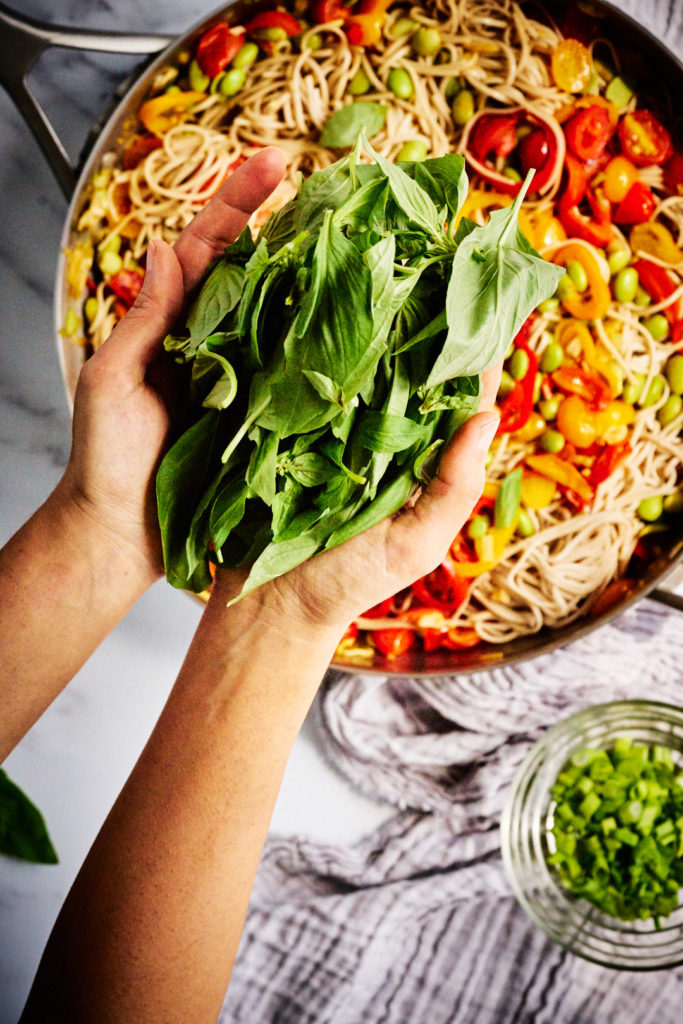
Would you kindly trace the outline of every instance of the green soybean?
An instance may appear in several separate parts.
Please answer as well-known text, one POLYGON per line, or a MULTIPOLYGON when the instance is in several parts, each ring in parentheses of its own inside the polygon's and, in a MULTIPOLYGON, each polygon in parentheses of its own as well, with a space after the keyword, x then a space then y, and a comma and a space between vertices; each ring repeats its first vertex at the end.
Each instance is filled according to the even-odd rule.
POLYGON ((612 284, 612 290, 615 299, 620 302, 633 302, 637 293, 639 285, 639 280, 637 271, 632 267, 628 266, 618 272, 614 278, 612 284))
POLYGON ((663 510, 663 499, 661 495, 656 495, 642 499, 637 508, 637 513, 640 519, 646 522, 653 522, 657 520, 661 517, 663 510))
POLYGON ((516 530, 523 538, 527 538, 531 536, 535 533, 535 529, 534 524, 528 512, 524 507, 520 507, 518 515, 518 520, 516 530))
POLYGON ((411 44, 414 51, 417 55, 426 57, 434 55, 440 49, 442 42, 442 36, 437 28, 420 27, 411 38, 411 44))
POLYGON ((425 160, 427 156, 428 150, 427 144, 421 140, 410 140, 403 144, 397 155, 397 162, 420 162, 425 160))
POLYGON ((255 31, 256 38, 269 42, 280 42, 286 40, 288 37, 287 32, 282 26, 269 26, 255 31))
POLYGON ((668 359, 665 369, 665 374, 672 392, 679 395, 683 395, 683 355, 675 354, 668 359))
POLYGON ((683 409, 683 397, 678 394, 671 394, 662 405, 657 412, 657 418, 661 426, 665 427, 675 420, 680 414, 683 409))
POLYGON ((558 298, 563 301, 577 294, 577 290, 568 273, 565 273, 557 285, 556 294, 558 298))
POLYGON ((455 97, 463 88, 463 81, 457 77, 451 77, 446 83, 444 90, 444 94, 445 98, 448 102, 452 102, 455 97))
POLYGON ((556 418, 561 400, 558 396, 553 398, 544 400, 540 402, 538 407, 541 415, 546 421, 551 421, 556 418))
POLYGON ((347 92, 352 95, 362 95, 368 92, 371 86, 371 82, 365 71, 360 67, 350 81, 347 87, 347 92))
POLYGON ((510 373, 503 369, 501 376, 498 392, 498 397, 502 399, 506 398, 511 392, 515 386, 515 380, 510 373))
POLYGON ((552 296, 542 302, 537 306, 539 312, 543 314, 555 312, 559 307, 559 298, 552 296))
POLYGON ((220 91, 223 96, 232 96, 239 92, 243 86, 246 80, 246 70, 242 68, 233 68, 226 72, 220 84, 220 91))
POLYGON ((567 260, 566 270, 568 275, 576 289, 580 292, 584 292, 588 287, 588 278, 584 267, 580 261, 576 260, 567 260))
POLYGON ((316 51, 322 48, 323 44, 323 39, 321 33, 312 33, 303 40, 304 48, 311 51, 316 51))
POLYGON ((202 92, 207 91, 211 80, 209 76, 203 73, 197 60, 193 59, 189 65, 188 74, 188 78, 189 84, 192 90, 202 92))
POLYGON ((99 304, 98 300, 95 296, 91 296, 85 301, 84 308, 85 315, 89 323, 92 323, 96 318, 99 308, 99 304))
POLYGON ((233 59, 232 64, 233 68, 241 69, 250 67, 256 61, 259 52, 259 48, 257 44, 253 42, 248 42, 243 44, 233 59))
POLYGON ((631 259, 631 253, 629 249, 624 247, 620 247, 609 253, 607 260, 608 265, 611 275, 616 275, 618 272, 627 267, 631 259))
POLYGON ((521 182, 522 178, 520 174, 514 167, 510 166, 506 166, 503 170, 503 175, 510 180, 516 182, 521 182))
POLYGON ((636 293, 634 300, 635 303, 640 306, 645 307, 651 304, 652 300, 651 296, 645 290, 642 286, 639 286, 636 293))
POLYGON ((527 374, 529 367, 529 357, 525 351, 520 348, 516 348, 510 359, 509 370, 513 377, 517 380, 521 380, 527 374))
POLYGON ((561 452, 565 445, 565 437, 558 431, 547 428, 540 437, 540 446, 545 452, 555 454, 561 452))
POLYGON ((666 317, 661 313, 656 313, 645 320, 643 324, 655 341, 663 341, 667 336, 669 332, 669 323, 666 317))
POLYGON ((468 537, 474 540, 482 537, 489 531, 489 521, 484 515, 475 515, 470 522, 468 529, 468 537))
POLYGON ((637 372, 634 375, 634 381, 627 381, 624 386, 622 396, 624 401, 631 405, 635 405, 638 401, 642 393, 645 381, 645 374, 637 372))
POLYGON ((642 408, 646 408, 656 403, 662 396, 665 386, 665 380, 662 375, 658 374, 651 379, 647 392, 644 397, 641 397, 640 404, 642 408))
POLYGON ((558 342, 552 341, 547 345, 542 354, 539 365, 542 372, 547 373, 551 373, 560 368, 564 362, 564 349, 558 342))
POLYGON ((104 251, 98 260, 101 271, 107 275, 113 275, 117 273, 122 269, 123 265, 122 259, 118 253, 111 251, 104 251))
POLYGON ((470 121, 474 114, 474 95, 467 89, 462 89, 455 97, 451 106, 451 110, 454 122, 460 126, 464 126, 470 121))
POLYGON ((663 513, 679 515, 683 514, 683 490, 678 490, 672 494, 666 495, 663 499, 663 513))
POLYGON ((406 17, 402 17, 395 22, 392 29, 392 36, 395 38, 399 38, 412 33, 416 31, 419 27, 418 23, 413 19, 406 17))
POLYGON ((387 84, 389 89, 398 98, 406 100, 412 98, 414 91, 414 83, 409 73, 404 68, 393 68, 388 75, 387 84))

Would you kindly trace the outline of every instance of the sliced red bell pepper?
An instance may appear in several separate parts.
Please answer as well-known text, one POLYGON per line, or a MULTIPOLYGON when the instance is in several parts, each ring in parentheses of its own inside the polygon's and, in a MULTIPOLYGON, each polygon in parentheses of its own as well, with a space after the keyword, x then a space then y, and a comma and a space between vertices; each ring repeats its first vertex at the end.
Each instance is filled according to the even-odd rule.
POLYGON ((227 22, 219 22, 213 26, 201 37, 197 46, 196 55, 197 62, 202 72, 210 78, 214 78, 224 70, 242 46, 245 40, 245 31, 236 34, 230 31, 230 27, 227 22))
POLYGON ((614 212, 614 222, 623 225, 632 225, 644 223, 649 220, 656 206, 656 201, 652 190, 641 181, 636 181, 631 186, 624 199, 619 203, 614 212))
POLYGON ((412 584, 412 592, 424 607, 439 610, 447 617, 452 616, 466 598, 469 588, 469 581, 458 575, 452 567, 452 561, 447 557, 437 568, 412 584))
POLYGON ((442 645, 448 649, 454 650, 470 648, 475 646, 482 642, 482 639, 475 629, 463 627, 452 627, 446 634, 442 641, 442 645))
POLYGON ((620 463, 629 455, 632 450, 630 443, 626 440, 618 444, 612 445, 605 445, 601 450, 591 468, 588 480, 590 485, 595 489, 601 483, 608 479, 620 463))
POLYGON ((134 303, 141 290, 145 276, 141 272, 131 269, 123 269, 109 279, 108 285, 120 301, 129 309, 134 303))
MULTIPOLYGON (((633 265, 638 274, 639 283, 656 304, 665 301, 679 286, 666 269, 649 260, 643 258, 636 261, 633 265)), ((681 320, 681 302, 679 298, 663 310, 670 323, 675 326, 681 320)))
POLYGON ((609 114, 605 107, 596 104, 583 108, 565 123, 564 130, 568 147, 574 156, 583 161, 595 160, 601 156, 614 132, 609 114))
POLYGON ((611 400, 611 387, 598 373, 579 366, 566 364, 552 373, 551 378, 553 382, 560 390, 577 395, 597 409, 605 409, 611 400))
POLYGON ((514 340, 515 347, 522 349, 528 356, 528 368, 524 377, 515 382, 515 386, 503 401, 500 410, 500 422, 496 434, 511 433, 521 429, 526 423, 530 417, 534 407, 534 391, 536 375, 538 370, 538 358, 528 345, 527 339, 529 335, 531 318, 529 318, 521 328, 514 340))
POLYGON ((287 12, 279 10, 272 10, 258 13, 244 25, 248 35, 257 37, 265 30, 276 28, 284 31, 288 37, 296 36, 302 32, 301 24, 295 17, 287 12))
POLYGON ((608 201, 597 195, 589 185, 590 172, 583 163, 571 154, 567 152, 565 163, 567 174, 567 182, 557 205, 559 219, 570 237, 577 237, 600 248, 606 246, 612 237, 611 207, 608 201), (593 218, 582 212, 579 205, 585 197, 589 202, 593 218))
POLYGON ((157 136, 152 134, 146 134, 142 135, 136 135, 131 141, 126 148, 123 155, 123 165, 124 169, 129 170, 136 168, 145 158, 151 152, 162 147, 163 143, 161 139, 157 136))
MULTIPOLYGON (((564 159, 565 141, 560 125, 552 118, 546 118, 530 113, 522 108, 511 108, 494 114, 489 111, 483 111, 471 118, 466 127, 462 144, 466 158, 476 173, 505 194, 516 195, 521 187, 521 182, 515 182, 500 172, 488 160, 492 153, 497 157, 506 157, 517 147, 517 125, 523 124, 544 135, 546 146, 542 147, 539 140, 535 148, 539 154, 545 149, 546 155, 541 166, 536 167, 536 172, 530 184, 530 192, 543 192, 558 173, 564 159)), ((519 150, 520 161, 524 162, 524 139, 519 150)))
POLYGON ((370 634, 375 647, 389 658, 395 657, 407 651, 415 644, 417 634, 414 630, 402 628, 373 629, 370 634))
POLYGON ((388 616, 393 607, 393 598, 388 598, 373 606, 362 614, 361 618, 383 618, 388 616))

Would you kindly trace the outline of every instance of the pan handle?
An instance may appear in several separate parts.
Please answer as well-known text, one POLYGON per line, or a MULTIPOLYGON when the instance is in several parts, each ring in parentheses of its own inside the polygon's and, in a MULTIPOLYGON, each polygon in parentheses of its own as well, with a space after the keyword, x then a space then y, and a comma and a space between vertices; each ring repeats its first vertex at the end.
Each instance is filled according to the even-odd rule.
POLYGON ((683 612, 683 596, 676 594, 672 589, 683 582, 683 567, 680 567, 668 575, 666 580, 667 586, 673 588, 670 590, 659 587, 651 591, 647 596, 650 599, 673 609, 683 612))
POLYGON ((44 111, 27 86, 27 77, 35 62, 46 49, 53 46, 83 50, 129 54, 152 54, 164 49, 174 38, 160 35, 139 35, 83 29, 76 29, 44 23, 16 13, 0 1, 0 81, 14 102, 41 148, 66 198, 70 198, 77 180, 77 171, 44 111))

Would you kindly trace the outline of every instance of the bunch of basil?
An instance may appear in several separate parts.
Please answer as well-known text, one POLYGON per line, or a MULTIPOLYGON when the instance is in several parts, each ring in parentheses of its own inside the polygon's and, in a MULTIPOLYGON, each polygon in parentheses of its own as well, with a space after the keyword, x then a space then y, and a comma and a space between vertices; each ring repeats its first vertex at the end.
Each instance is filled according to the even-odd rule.
POLYGON ((494 212, 484 228, 463 217, 453 229, 468 188, 462 156, 451 156, 395 166, 360 141, 350 155, 305 180, 294 200, 268 220, 255 243, 247 229, 213 266, 188 314, 184 332, 166 339, 165 348, 190 365, 189 425, 164 458, 157 476, 157 497, 167 579, 175 586, 199 592, 210 584, 209 558, 225 566, 252 565, 242 594, 286 572, 314 554, 354 536, 403 506, 418 482, 427 480, 444 442, 478 408, 481 372, 500 359, 529 313, 553 292, 563 271, 541 259, 518 228, 517 215, 524 189, 511 207, 494 212), (359 162, 362 145, 375 162, 359 162))

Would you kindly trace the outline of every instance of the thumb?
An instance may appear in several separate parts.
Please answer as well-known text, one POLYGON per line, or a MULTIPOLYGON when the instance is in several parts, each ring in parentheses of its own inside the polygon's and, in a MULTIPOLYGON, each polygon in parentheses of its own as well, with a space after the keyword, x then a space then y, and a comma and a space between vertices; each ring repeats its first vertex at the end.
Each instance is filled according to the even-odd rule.
POLYGON ((109 350, 109 355, 116 360, 120 368, 137 368, 140 375, 144 377, 145 369, 161 350, 164 337, 172 328, 182 309, 184 295, 182 269, 172 247, 162 240, 152 240, 147 251, 146 268, 143 286, 133 306, 118 324, 102 348, 109 350))

